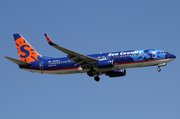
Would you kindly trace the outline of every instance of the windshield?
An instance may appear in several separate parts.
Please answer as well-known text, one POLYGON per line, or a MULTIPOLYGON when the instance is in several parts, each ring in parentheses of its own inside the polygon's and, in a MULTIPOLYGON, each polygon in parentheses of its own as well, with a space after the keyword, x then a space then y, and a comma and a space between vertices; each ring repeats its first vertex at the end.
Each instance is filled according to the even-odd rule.
POLYGON ((160 52, 163 54, 167 54, 169 52, 160 52))

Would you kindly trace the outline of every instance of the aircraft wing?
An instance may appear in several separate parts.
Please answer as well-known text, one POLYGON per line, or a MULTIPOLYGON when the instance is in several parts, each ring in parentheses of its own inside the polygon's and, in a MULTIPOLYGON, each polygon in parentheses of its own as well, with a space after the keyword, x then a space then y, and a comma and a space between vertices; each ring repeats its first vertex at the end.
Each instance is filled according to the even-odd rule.
POLYGON ((98 60, 88 56, 84 55, 68 49, 58 45, 53 42, 47 35, 48 34, 44 34, 47 40, 47 41, 49 44, 50 45, 63 52, 67 54, 68 58, 70 58, 70 60, 72 60, 77 63, 75 65, 81 64, 81 66, 85 65, 83 66, 93 64, 98 62, 98 60))

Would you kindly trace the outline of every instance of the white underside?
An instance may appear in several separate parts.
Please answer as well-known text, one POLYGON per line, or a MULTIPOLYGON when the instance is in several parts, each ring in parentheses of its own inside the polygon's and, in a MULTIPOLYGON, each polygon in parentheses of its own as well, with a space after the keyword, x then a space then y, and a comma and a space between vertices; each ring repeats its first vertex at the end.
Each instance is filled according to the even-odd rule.
MULTIPOLYGON (((96 71, 99 72, 104 72, 112 70, 120 69, 133 68, 140 67, 153 66, 158 65, 163 63, 167 63, 173 60, 174 59, 164 59, 162 60, 150 61, 146 62, 134 63, 123 64, 115 65, 116 66, 112 68, 102 69, 95 68, 96 71)), ((21 69, 27 70, 31 72, 43 73, 48 74, 66 74, 81 73, 85 73, 89 71, 88 69, 83 70, 80 66, 78 69, 61 70, 50 71, 46 70, 48 71, 44 70, 39 70, 27 69, 23 68, 21 69)))

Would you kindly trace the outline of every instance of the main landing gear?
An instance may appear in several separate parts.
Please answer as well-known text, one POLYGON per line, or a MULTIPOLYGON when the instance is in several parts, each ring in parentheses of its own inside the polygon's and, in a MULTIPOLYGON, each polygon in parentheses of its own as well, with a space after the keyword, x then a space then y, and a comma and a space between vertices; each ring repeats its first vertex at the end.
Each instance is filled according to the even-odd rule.
POLYGON ((94 80, 98 82, 100 79, 98 75, 94 77, 94 80))
POLYGON ((92 77, 95 76, 94 79, 95 81, 97 81, 97 82, 100 81, 100 79, 98 75, 100 74, 94 71, 94 72, 93 71, 89 71, 87 73, 88 76, 92 77), (96 76, 95 75, 96 75, 96 76))

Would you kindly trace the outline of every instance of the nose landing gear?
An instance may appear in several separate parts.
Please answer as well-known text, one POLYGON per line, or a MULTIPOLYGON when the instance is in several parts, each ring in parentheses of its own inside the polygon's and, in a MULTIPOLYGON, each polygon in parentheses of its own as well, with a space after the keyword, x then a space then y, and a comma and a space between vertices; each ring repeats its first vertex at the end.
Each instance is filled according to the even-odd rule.
POLYGON ((159 64, 158 67, 157 71, 160 72, 161 71, 160 67, 168 65, 165 63, 161 63, 163 64, 159 64))
POLYGON ((162 70, 158 67, 157 71, 160 72, 162 70))

